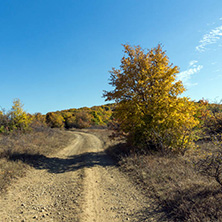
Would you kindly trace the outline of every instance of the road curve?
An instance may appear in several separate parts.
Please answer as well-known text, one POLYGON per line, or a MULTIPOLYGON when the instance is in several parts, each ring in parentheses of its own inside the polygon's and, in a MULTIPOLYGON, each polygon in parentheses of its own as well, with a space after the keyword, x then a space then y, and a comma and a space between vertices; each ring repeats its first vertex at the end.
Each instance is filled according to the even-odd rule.
POLYGON ((15 181, 10 187, 6 195, 0 196, 0 215, 1 221, 78 221, 87 222, 130 221, 161 221, 161 216, 154 216, 154 210, 152 207, 152 200, 145 198, 128 178, 118 170, 111 158, 103 151, 102 143, 98 137, 89 133, 83 132, 69 132, 75 134, 75 138, 70 145, 57 153, 48 157, 44 157, 29 170, 26 176, 15 181))

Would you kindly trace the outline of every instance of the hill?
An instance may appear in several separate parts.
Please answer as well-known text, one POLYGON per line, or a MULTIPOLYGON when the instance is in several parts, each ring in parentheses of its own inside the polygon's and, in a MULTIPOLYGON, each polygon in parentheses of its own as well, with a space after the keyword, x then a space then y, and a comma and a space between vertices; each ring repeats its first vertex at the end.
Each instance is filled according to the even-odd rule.
POLYGON ((46 123, 53 128, 62 128, 64 127, 68 129, 71 128, 96 128, 107 127, 111 119, 112 113, 115 105, 113 104, 105 104, 107 105, 96 106, 90 107, 92 108, 85 107, 77 109, 73 108, 71 109, 53 112, 50 112, 46 114, 46 123))

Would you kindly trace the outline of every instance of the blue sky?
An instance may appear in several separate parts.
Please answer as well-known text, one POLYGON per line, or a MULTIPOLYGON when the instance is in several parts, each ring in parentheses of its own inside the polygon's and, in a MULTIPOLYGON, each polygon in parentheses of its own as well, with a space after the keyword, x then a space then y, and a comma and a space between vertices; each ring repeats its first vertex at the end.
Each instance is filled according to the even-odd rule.
POLYGON ((182 80, 187 89, 185 96, 189 96, 193 100, 198 100, 202 98, 219 101, 222 97, 222 0, 188 0, 184 1, 176 0, 96 0, 12 0, 8 1, 0 0, 0 106, 9 110, 14 98, 19 98, 24 104, 25 111, 32 113, 38 112, 45 113, 52 111, 104 104, 102 96, 103 90, 111 89, 108 84, 109 72, 113 66, 118 68, 123 54, 123 48, 121 44, 139 45, 143 48, 154 48, 158 43, 162 43, 171 62, 181 68, 178 78, 182 80))

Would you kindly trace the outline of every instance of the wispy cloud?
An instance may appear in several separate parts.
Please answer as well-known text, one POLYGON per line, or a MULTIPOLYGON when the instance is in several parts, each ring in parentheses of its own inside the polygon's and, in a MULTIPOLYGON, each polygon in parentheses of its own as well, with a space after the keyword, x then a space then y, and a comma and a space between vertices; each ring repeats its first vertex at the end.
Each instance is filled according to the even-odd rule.
POLYGON ((217 69, 212 72, 221 72, 221 69, 217 69))
POLYGON ((193 85, 197 85, 197 83, 192 84, 188 81, 190 80, 192 75, 194 75, 194 74, 199 72, 203 67, 202 65, 195 65, 199 62, 197 60, 193 60, 189 62, 189 68, 187 70, 180 72, 178 76, 177 76, 179 81, 180 80, 182 81, 184 85, 189 86, 193 85))
POLYGON ((196 63, 198 63, 198 61, 197 60, 193 60, 189 62, 189 67, 194 66, 192 67, 196 67, 196 63))
POLYGON ((216 28, 211 30, 209 33, 205 34, 201 40, 200 39, 199 44, 200 45, 196 46, 196 50, 200 52, 201 52, 205 51, 206 46, 212 44, 216 43, 222 36, 222 26, 220 26, 216 28))
POLYGON ((216 22, 210 22, 212 23, 207 23, 207 26, 211 26, 216 24, 216 22))

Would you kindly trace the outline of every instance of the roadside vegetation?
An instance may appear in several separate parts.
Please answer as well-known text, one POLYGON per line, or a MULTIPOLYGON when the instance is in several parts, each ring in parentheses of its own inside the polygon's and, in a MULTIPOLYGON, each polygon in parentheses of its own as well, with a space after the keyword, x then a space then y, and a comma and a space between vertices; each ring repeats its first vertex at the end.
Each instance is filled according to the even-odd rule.
POLYGON ((87 128, 103 128, 107 127, 110 123, 111 121, 112 111, 114 107, 114 104, 106 104, 108 105, 96 106, 90 108, 86 107, 85 107, 77 109, 73 109, 65 110, 54 112, 50 112, 46 114, 46 122, 50 127, 55 128, 67 128, 65 129, 76 128, 80 129, 87 128))
POLYGON ((14 99, 11 110, 7 111, 4 110, 0 111, 0 191, 2 192, 10 184, 13 179, 24 176, 31 161, 37 161, 41 156, 50 154, 68 145, 72 137, 65 129, 78 128, 76 129, 91 128, 103 128, 108 126, 111 119, 113 105, 111 104, 100 106, 95 106, 91 108, 86 107, 78 109, 73 109, 47 113, 45 116, 40 113, 37 113, 32 115, 24 111, 23 105, 19 99, 14 99))
POLYGON ((198 102, 192 102, 189 98, 179 96, 185 90, 181 81, 177 81, 176 76, 179 68, 170 64, 168 59, 160 44, 155 48, 146 51, 139 47, 132 47, 124 44, 125 54, 121 61, 120 69, 113 68, 111 72, 110 84, 114 87, 114 91, 104 92, 104 96, 108 101, 115 100, 116 104, 113 115, 113 128, 115 132, 112 137, 121 137, 125 142, 108 148, 107 152, 113 156, 118 161, 120 168, 132 178, 134 182, 141 186, 145 194, 157 199, 159 203, 159 210, 167 213, 169 221, 222 221, 222 139, 222 106, 218 104, 209 104, 208 101, 202 100, 198 102))
POLYGON ((156 199, 159 203, 158 210, 167 212, 169 221, 207 221, 222 221, 222 106, 218 103, 213 104, 203 99, 196 103, 187 97, 181 97, 185 89, 182 82, 176 79, 180 69, 172 64, 160 45, 150 50, 143 50, 140 46, 132 47, 128 45, 124 45, 125 54, 118 69, 113 68, 111 72, 110 84, 114 89, 110 91, 105 91, 103 95, 107 101, 114 101, 115 103, 88 108, 72 109, 54 112, 50 112, 45 115, 39 113, 32 115, 25 112, 19 100, 15 100, 11 110, 7 112, 0 111, 0 191, 6 188, 12 179, 25 175, 28 165, 14 156, 27 157, 31 154, 45 155, 52 153, 68 144, 71 138, 69 133, 62 129, 92 129, 88 131, 100 136, 102 141, 106 141, 103 146, 109 146, 107 152, 116 159, 121 170, 127 174, 142 188, 144 194, 156 199), (115 146, 105 138, 112 132, 110 137, 115 139, 115 146), (99 130, 104 128, 108 128, 113 131, 99 130))
POLYGON ((0 193, 2 193, 12 181, 14 179, 24 176, 27 171, 29 164, 25 164, 26 160, 31 161, 37 161, 29 158, 39 157, 55 152, 68 144, 72 138, 67 132, 57 129, 53 129, 47 126, 44 116, 40 114, 32 115, 28 114, 23 110, 23 106, 18 98, 13 103, 12 109, 8 112, 2 111, 0 114, 0 180, 0 193))

